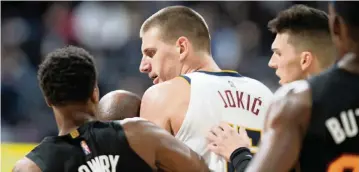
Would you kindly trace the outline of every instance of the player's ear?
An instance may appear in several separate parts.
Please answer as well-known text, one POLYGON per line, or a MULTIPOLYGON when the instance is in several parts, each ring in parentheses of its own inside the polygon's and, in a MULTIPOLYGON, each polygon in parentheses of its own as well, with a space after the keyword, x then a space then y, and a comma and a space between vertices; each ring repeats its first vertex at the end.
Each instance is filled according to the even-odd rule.
POLYGON ((341 27, 340 20, 339 16, 335 15, 333 19, 333 23, 332 27, 333 31, 332 29, 334 35, 337 37, 341 37, 340 36, 342 32, 341 27))
POLYGON ((99 102, 99 89, 96 83, 95 89, 94 87, 93 93, 91 97, 91 101, 95 104, 98 104, 99 102))
POLYGON ((176 42, 176 44, 177 52, 179 53, 180 61, 182 61, 188 56, 189 52, 190 44, 189 40, 185 37, 181 36, 176 42))
POLYGON ((300 61, 301 69, 304 71, 308 70, 314 61, 313 62, 314 58, 312 53, 308 51, 303 51, 305 52, 301 52, 300 57, 301 60, 300 61))
POLYGON ((338 37, 337 36, 339 35, 340 29, 339 19, 337 15, 336 14, 334 7, 332 3, 329 3, 328 9, 329 13, 329 26, 332 36, 338 37))

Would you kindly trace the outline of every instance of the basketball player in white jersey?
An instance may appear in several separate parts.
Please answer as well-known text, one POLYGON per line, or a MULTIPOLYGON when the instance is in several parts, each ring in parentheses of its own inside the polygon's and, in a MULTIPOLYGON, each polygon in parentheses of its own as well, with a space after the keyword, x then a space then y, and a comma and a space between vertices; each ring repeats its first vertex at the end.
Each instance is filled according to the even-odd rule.
POLYGON ((141 106, 140 117, 145 118, 151 121, 165 129, 204 158, 210 169, 217 172, 227 171, 227 162, 223 158, 208 150, 205 136, 210 129, 222 121, 230 122, 234 127, 241 126, 246 127, 248 134, 253 140, 253 150, 259 140, 265 114, 273 93, 259 81, 243 76, 233 71, 224 71, 219 68, 211 56, 210 47, 210 37, 207 25, 202 17, 196 12, 189 8, 181 6, 173 6, 162 9, 143 22, 140 33, 142 40, 142 50, 143 56, 140 67, 140 71, 149 75, 155 85, 148 89, 143 96, 141 106))

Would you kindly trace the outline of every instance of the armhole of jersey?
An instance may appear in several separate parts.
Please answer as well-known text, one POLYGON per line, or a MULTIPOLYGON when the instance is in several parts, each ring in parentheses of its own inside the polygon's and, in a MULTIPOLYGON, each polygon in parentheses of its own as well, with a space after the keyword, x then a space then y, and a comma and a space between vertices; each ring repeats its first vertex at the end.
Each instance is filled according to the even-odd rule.
MULTIPOLYGON (((192 92, 194 88, 193 87, 192 82, 191 84, 191 77, 184 75, 178 76, 186 80, 190 87, 189 102, 186 113, 185 112, 184 117, 181 125, 176 134, 174 137, 184 142, 188 139, 186 135, 188 134, 186 130, 188 130, 188 129, 190 125, 189 123, 190 123, 189 119, 188 119, 190 114, 188 113, 192 107, 193 101, 192 103, 193 99, 192 94, 194 93, 192 92)), ((192 78, 195 77, 195 74, 192 73, 188 75, 194 76, 192 78)))
POLYGON ((46 166, 44 162, 42 160, 35 152, 31 151, 30 153, 25 156, 30 159, 32 161, 39 167, 41 171, 46 171, 46 166))
POLYGON ((180 76, 178 76, 184 79, 188 82, 189 85, 191 85, 191 80, 188 76, 182 75, 180 76))

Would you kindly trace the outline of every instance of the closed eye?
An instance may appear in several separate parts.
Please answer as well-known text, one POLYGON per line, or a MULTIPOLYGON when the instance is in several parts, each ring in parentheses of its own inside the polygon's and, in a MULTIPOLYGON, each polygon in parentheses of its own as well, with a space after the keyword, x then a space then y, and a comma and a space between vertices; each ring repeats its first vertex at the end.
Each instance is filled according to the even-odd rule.
POLYGON ((156 49, 146 49, 143 51, 144 55, 146 55, 148 57, 153 58, 153 57, 155 54, 156 53, 156 49))
POLYGON ((278 49, 274 48, 272 50, 273 53, 279 56, 281 56, 281 53, 278 49))

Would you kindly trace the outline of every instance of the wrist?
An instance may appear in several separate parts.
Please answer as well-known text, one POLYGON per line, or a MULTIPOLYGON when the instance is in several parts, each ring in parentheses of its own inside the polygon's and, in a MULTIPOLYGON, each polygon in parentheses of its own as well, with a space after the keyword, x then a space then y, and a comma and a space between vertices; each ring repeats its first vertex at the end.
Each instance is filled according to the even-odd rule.
POLYGON ((239 163, 241 163, 243 161, 252 159, 252 154, 251 154, 249 149, 245 147, 239 147, 241 148, 237 148, 235 151, 234 150, 230 156, 229 161, 230 162, 235 166, 239 163))

